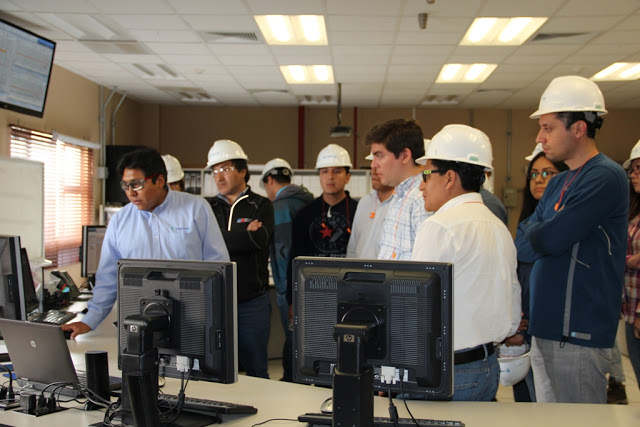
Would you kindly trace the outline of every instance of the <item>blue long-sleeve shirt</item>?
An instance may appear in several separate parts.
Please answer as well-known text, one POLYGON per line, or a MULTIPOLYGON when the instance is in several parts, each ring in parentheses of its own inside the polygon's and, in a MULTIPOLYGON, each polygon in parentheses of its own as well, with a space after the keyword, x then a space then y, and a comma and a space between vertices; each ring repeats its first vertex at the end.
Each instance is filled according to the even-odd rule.
POLYGON ((533 215, 519 225, 519 230, 526 239, 516 239, 519 258, 535 261, 531 274, 531 314, 529 331, 531 335, 546 339, 591 347, 610 348, 614 345, 621 303, 621 285, 623 278, 626 248, 626 233, 629 198, 627 178, 624 169, 602 154, 592 157, 581 169, 563 172, 550 181, 533 215), (565 185, 568 185, 560 203, 560 198, 565 185))
POLYGON ((88 311, 82 321, 94 330, 111 311, 117 295, 117 260, 122 259, 161 259, 184 260, 229 261, 229 255, 216 220, 209 204, 203 198, 182 192, 169 191, 165 200, 151 212, 142 210, 130 203, 115 214, 110 221, 104 238, 92 299, 88 304, 88 311))

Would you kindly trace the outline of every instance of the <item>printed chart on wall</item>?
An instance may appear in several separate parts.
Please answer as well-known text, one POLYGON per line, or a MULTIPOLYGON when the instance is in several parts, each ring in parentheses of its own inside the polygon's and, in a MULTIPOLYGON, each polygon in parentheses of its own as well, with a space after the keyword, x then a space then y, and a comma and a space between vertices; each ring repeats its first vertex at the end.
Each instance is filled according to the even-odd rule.
POLYGON ((27 249, 30 260, 44 258, 43 236, 44 214, 44 164, 28 160, 0 157, 0 207, 0 235, 18 235, 21 239, 21 246, 27 249))

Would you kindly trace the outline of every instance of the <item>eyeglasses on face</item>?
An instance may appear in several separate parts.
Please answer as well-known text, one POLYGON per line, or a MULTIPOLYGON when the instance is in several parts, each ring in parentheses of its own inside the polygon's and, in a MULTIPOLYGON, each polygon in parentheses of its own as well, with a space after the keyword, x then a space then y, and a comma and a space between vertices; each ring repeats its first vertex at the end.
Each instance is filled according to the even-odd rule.
POLYGON ((434 170, 424 170, 422 173, 422 179, 426 184, 427 179, 431 174, 436 173, 440 173, 440 170, 436 169, 432 169, 434 170))
POLYGON ((537 179, 538 176, 541 176, 543 180, 549 179, 557 174, 557 172, 553 171, 543 171, 541 172, 531 172, 528 178, 529 180, 533 180, 537 179))
POLYGON ((139 180, 133 180, 129 182, 121 181, 120 184, 121 187, 125 192, 130 189, 130 190, 137 191, 142 190, 144 187, 145 182, 150 179, 154 178, 160 175, 159 173, 156 173, 139 180))
POLYGON ((237 169, 233 166, 225 166, 216 169, 212 169, 212 174, 215 176, 221 173, 227 173, 231 171, 237 169))
POLYGON ((627 173, 630 178, 632 174, 640 174, 640 163, 637 164, 634 165, 628 166, 627 173))

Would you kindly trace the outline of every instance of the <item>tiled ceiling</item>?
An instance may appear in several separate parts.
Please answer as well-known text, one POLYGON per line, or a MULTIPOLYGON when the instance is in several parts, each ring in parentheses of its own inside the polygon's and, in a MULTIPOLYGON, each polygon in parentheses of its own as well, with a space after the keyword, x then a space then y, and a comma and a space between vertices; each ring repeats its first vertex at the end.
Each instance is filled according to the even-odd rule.
MULTIPOLYGON (((337 85, 288 85, 279 71, 279 65, 332 64, 336 82, 342 83, 342 102, 344 106, 389 107, 530 108, 537 104, 540 94, 554 76, 573 74, 589 77, 616 61, 640 62, 640 0, 299 0, 0 0, 0 17, 57 42, 55 64, 143 103, 155 103, 163 105, 282 106, 336 104, 337 85), (522 47, 470 47, 458 45, 473 19, 482 16, 533 16, 550 18, 522 47), (261 14, 320 14, 325 16, 329 46, 269 46, 264 41, 253 16, 261 14), (494 73, 482 84, 434 84, 443 63, 491 62, 499 64, 494 73), (98 20, 115 33, 106 40, 92 34, 76 37, 50 24, 50 14, 72 20, 98 20), (159 65, 171 72, 164 78, 143 78, 135 68, 159 65), (427 29, 419 29, 418 13, 428 13, 427 29)), ((599 83, 609 108, 640 108, 640 85, 639 81, 599 83)))

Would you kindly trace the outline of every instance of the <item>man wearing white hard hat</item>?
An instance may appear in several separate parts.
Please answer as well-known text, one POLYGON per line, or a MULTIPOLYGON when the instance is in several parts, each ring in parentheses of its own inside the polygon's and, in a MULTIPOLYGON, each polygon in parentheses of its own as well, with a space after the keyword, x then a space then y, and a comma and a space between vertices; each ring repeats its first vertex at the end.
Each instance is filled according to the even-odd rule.
POLYGON ((260 184, 265 190, 274 207, 275 225, 273 236, 270 246, 270 258, 271 270, 277 294, 277 302, 285 337, 282 362, 283 370, 282 380, 292 382, 292 376, 291 331, 289 327, 289 305, 286 297, 287 285, 287 271, 291 257, 293 234, 292 230, 293 220, 299 210, 313 200, 313 195, 305 187, 290 183, 294 171, 286 160, 279 158, 275 158, 266 163, 262 173, 260 184))
POLYGON ((164 162, 166 166, 167 172, 167 178, 168 184, 170 189, 174 191, 184 191, 185 187, 184 182, 184 172, 180 163, 177 158, 171 155, 167 154, 162 156, 164 162))
POLYGON ((371 166, 377 170, 382 184, 395 187, 395 194, 388 211, 379 240, 380 251, 378 255, 378 259, 395 260, 406 260, 410 259, 416 234, 420 224, 431 214, 424 211, 422 198, 419 188, 423 166, 416 163, 416 159, 424 155, 424 140, 422 130, 414 120, 395 119, 375 126, 369 131, 365 138, 366 144, 371 146, 371 151, 373 158, 371 166))
POLYGON ((268 284, 268 270, 269 244, 274 228, 274 216, 273 207, 269 199, 252 192, 247 183, 249 179, 248 158, 240 145, 230 140, 217 140, 208 152, 207 170, 211 168, 219 193, 216 197, 208 198, 221 230, 232 261, 236 262, 237 266, 238 336, 238 358, 249 376, 268 378, 268 364, 267 345, 269 332, 271 305, 267 294, 268 284))
POLYGON ((627 220, 629 199, 627 178, 624 169, 598 151, 595 140, 596 132, 601 127, 606 110, 602 93, 594 81, 578 76, 565 76, 553 79, 542 95, 538 109, 530 117, 538 120, 540 127, 536 142, 540 143, 547 158, 553 162, 564 161, 570 168, 550 180, 532 216, 519 225, 527 244, 536 256, 530 279, 531 292, 529 333, 533 336, 531 358, 538 402, 606 403, 607 379, 619 319, 627 239, 627 220), (539 390, 547 377, 551 385, 539 390))
MULTIPOLYGON (((347 258, 377 259, 379 248, 379 230, 381 229, 393 196, 394 191, 394 187, 383 185, 381 182, 376 168, 371 168, 371 185, 372 189, 370 193, 360 199, 358 203, 358 207, 355 214, 352 230, 347 249, 347 258)), ((373 155, 370 154, 364 158, 368 160, 373 160, 373 155)))
POLYGON ((345 257, 354 217, 358 202, 349 195, 345 188, 350 179, 351 160, 348 152, 342 147, 336 144, 329 144, 319 152, 316 164, 323 194, 299 211, 294 220, 293 229, 293 246, 292 257, 307 256, 345 257))
POLYGON ((425 155, 417 161, 425 165, 420 187, 423 197, 423 209, 435 213, 422 223, 416 238, 411 258, 414 261, 445 262, 454 264, 454 391, 453 400, 492 401, 495 397, 499 381, 499 367, 493 344, 515 334, 519 326, 521 313, 520 288, 517 278, 516 250, 509 230, 485 205, 479 192, 486 177, 484 172, 492 167, 492 150, 488 137, 480 130, 464 125, 455 124, 446 126, 433 137, 425 155))

